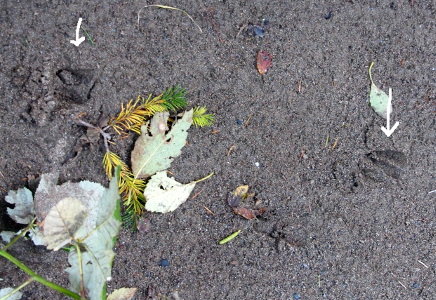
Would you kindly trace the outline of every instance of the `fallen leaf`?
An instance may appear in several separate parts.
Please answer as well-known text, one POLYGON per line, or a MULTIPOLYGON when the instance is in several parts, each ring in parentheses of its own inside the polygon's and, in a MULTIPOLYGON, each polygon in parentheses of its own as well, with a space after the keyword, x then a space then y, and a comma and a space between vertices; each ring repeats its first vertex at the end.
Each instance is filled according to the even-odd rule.
POLYGON ((137 291, 137 288, 121 288, 116 290, 107 297, 107 300, 129 300, 134 299, 134 297, 137 291))
POLYGON ((257 61, 257 68, 258 72, 262 75, 266 73, 267 72, 269 67, 271 67, 272 63, 272 56, 266 51, 259 51, 258 53, 256 63, 257 61))
MULTIPOLYGON (((387 119, 387 110, 389 102, 389 98, 387 94, 376 86, 373 81, 372 79, 371 70, 374 63, 371 63, 369 70, 368 70, 371 82, 370 97, 370 105, 372 108, 377 114, 385 119, 387 119)), ((392 107, 390 107, 391 112, 392 111, 392 107)))
POLYGON ((258 216, 262 215, 266 210, 266 208, 265 207, 258 209, 254 209, 241 207, 232 208, 234 213, 243 217, 246 219, 250 220, 255 218, 258 216))
POLYGON ((158 172, 169 168, 173 159, 181 154, 181 149, 185 146, 189 128, 192 123, 193 110, 191 109, 183 114, 182 118, 174 122, 170 131, 166 133, 168 129, 167 124, 169 112, 162 112, 156 113, 151 120, 141 127, 141 135, 137 140, 131 155, 132 170, 135 178, 147 178, 158 172))
POLYGON ((241 200, 247 198, 247 195, 249 187, 248 185, 242 185, 244 186, 240 186, 234 191, 236 192, 231 193, 228 198, 228 202, 229 206, 233 207, 237 207, 240 204, 241 200))
POLYGON ((85 212, 86 210, 81 201, 76 198, 70 197, 66 197, 60 201, 57 205, 50 210, 44 221, 44 228, 43 232, 44 236, 44 241, 48 249, 53 249, 56 251, 70 242, 73 238, 76 232, 82 225, 86 215, 85 212))
POLYGON ((4 288, 0 289, 0 296, 2 300, 4 296, 9 295, 9 296, 4 299, 11 300, 19 300, 21 299, 23 294, 21 292, 17 291, 12 288, 8 287, 9 288, 4 288))
POLYGON ((234 209, 233 207, 233 212, 238 215, 239 215, 249 220, 254 219, 256 217, 254 213, 251 209, 242 207, 235 207, 234 209))
POLYGON ((196 182, 192 182, 187 184, 183 184, 178 182, 172 178, 167 177, 167 171, 160 171, 151 177, 144 191, 144 195, 146 199, 145 209, 151 212, 158 212, 163 213, 172 212, 188 199, 189 196, 195 186, 196 182))
POLYGON ((248 185, 243 185, 236 188, 235 192, 230 194, 227 200, 229 205, 232 209, 234 213, 243 217, 250 220, 255 218, 261 215, 266 211, 266 207, 256 209, 249 207, 245 207, 241 206, 245 200, 249 199, 254 198, 255 194, 253 193, 248 193, 249 187, 248 185))
POLYGON ((33 197, 31 191, 26 188, 21 188, 16 191, 9 191, 8 195, 5 198, 6 202, 11 204, 15 204, 15 208, 7 208, 7 211, 10 217, 16 222, 20 224, 29 224, 34 217, 35 212, 34 211, 33 197))

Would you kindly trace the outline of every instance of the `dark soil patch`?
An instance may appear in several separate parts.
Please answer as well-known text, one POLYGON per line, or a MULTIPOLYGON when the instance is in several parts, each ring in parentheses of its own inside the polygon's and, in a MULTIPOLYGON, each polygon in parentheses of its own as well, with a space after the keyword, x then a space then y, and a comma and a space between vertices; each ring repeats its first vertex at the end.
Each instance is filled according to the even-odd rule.
MULTIPOLYGON (((183 13, 155 8, 142 9, 139 24, 137 14, 145 1, 2 1, 1 30, 0 175, 0 230, 13 228, 3 201, 6 191, 33 184, 25 180, 49 171, 60 171, 62 181, 87 179, 108 185, 102 166, 103 148, 101 143, 87 146, 78 154, 75 146, 86 130, 74 123, 73 117, 84 112, 86 121, 95 122, 101 113, 114 115, 121 105, 139 94, 158 93, 176 84, 187 88, 191 105, 205 105, 217 116, 214 128, 190 129, 189 143, 170 168, 178 181, 185 182, 201 178, 213 171, 217 175, 198 185, 194 193, 204 190, 197 198, 188 201, 172 214, 145 214, 151 221, 151 232, 143 234, 123 230, 119 237, 109 290, 120 287, 138 287, 140 299, 145 299, 149 288, 168 296, 176 289, 182 299, 293 299, 431 299, 435 293, 435 228, 436 170, 436 5, 434 1, 341 1, 205 1, 161 2, 187 10, 203 29, 203 34, 183 13), (393 120, 401 123, 389 139, 380 128, 386 123, 368 107, 369 81, 367 70, 371 61, 377 62, 372 72, 375 83, 384 90, 393 89, 393 120), (241 184, 248 184, 269 210, 259 219, 251 222, 233 214, 226 201, 228 194, 241 184), (87 41, 76 47, 70 43, 79 17, 96 45, 87 41), (256 55, 262 49, 272 54, 273 64, 266 75, 260 76, 256 69, 256 55), (264 18, 270 20, 262 39, 252 32, 237 34, 244 25, 261 25, 264 18), (241 234, 228 244, 218 246, 218 240, 241 228, 241 234), (160 266, 161 259, 168 259, 169 267, 160 266), (250 118, 248 126, 239 125, 250 118), (234 145, 234 150, 227 156, 228 149, 234 145), (212 217, 204 207, 214 212, 212 217)), ((53 253, 22 240, 9 251, 40 274, 64 286, 68 285, 66 253, 53 253)), ((1 259, 0 287, 17 286, 27 277, 5 259, 1 259)), ((34 282, 22 299, 63 299, 60 295, 34 282)), ((117 150, 127 158, 133 141, 124 141, 117 150)))

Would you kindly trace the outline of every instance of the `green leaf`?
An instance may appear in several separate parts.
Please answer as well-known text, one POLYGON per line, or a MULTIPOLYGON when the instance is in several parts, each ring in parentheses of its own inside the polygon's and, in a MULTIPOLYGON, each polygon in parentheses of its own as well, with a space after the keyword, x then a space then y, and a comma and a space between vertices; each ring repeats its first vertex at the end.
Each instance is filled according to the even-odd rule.
MULTIPOLYGON (((370 105, 377 114, 382 117, 386 119, 387 117, 387 111, 389 100, 389 98, 387 94, 376 86, 373 81, 372 79, 371 70, 374 63, 371 63, 371 64, 368 71, 371 82, 370 99, 370 105)), ((392 111, 392 106, 391 109, 392 111)))
POLYGON ((173 123, 172 129, 167 133, 168 128, 167 123, 169 115, 168 112, 161 112, 155 114, 151 121, 141 127, 141 135, 137 140, 131 155, 132 169, 135 178, 147 178, 159 171, 167 169, 175 158, 181 154, 181 149, 185 146, 189 128, 192 123, 193 110, 192 109, 184 113, 182 118, 173 123))
MULTIPOLYGON (((105 189, 101 197, 95 198, 86 204, 88 213, 83 225, 76 233, 83 237, 76 240, 80 243, 81 255, 81 267, 83 271, 83 281, 85 290, 88 291, 88 296, 91 300, 98 299, 104 299, 106 294, 106 282, 111 278, 111 267, 115 254, 112 249, 114 246, 121 226, 120 215, 118 187, 118 180, 116 175, 110 182, 109 189, 105 189)), ((79 293, 81 288, 80 283, 80 262, 78 253, 76 248, 70 251, 68 260, 72 267, 66 269, 69 275, 72 290, 79 293)))
POLYGON ((6 202, 16 205, 13 209, 7 207, 7 211, 10 217, 16 222, 20 224, 29 224, 33 219, 35 214, 34 210, 33 197, 31 191, 26 188, 22 188, 15 191, 9 191, 8 195, 5 198, 6 202))
POLYGON ((188 184, 182 184, 171 178, 167 177, 166 171, 161 171, 152 176, 147 185, 144 191, 144 196, 146 197, 147 201, 145 205, 145 209, 152 212, 158 212, 163 213, 172 212, 188 199, 189 196, 195 186, 196 182, 192 182, 188 184))

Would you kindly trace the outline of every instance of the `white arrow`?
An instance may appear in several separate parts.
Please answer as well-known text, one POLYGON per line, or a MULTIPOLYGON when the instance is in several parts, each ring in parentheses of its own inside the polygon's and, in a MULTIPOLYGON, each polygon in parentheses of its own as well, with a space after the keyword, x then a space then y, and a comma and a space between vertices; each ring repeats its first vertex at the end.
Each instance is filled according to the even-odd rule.
POLYGON ((390 128, 390 120, 391 108, 392 94, 392 90, 393 89, 389 88, 389 92, 387 108, 387 128, 386 128, 382 126, 381 128, 382 130, 389 138, 399 125, 399 122, 396 122, 392 128, 390 128))
POLYGON ((85 37, 80 37, 79 39, 79 33, 82 20, 82 18, 79 18, 76 30, 76 40, 70 40, 70 44, 71 43, 78 47, 85 39, 85 37))

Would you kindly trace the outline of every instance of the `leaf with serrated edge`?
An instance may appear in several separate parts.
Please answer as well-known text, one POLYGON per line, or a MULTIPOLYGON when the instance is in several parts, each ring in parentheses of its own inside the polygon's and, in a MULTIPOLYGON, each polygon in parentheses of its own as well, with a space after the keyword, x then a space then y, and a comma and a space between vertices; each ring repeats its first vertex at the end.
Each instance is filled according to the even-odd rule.
POLYGON ((67 197, 60 201, 57 205, 50 210, 44 221, 44 241, 48 249, 53 249, 56 251, 67 244, 73 239, 76 232, 82 225, 86 216, 85 212, 85 208, 77 198, 67 197))
POLYGON ((144 195, 147 200, 145 205, 145 209, 151 212, 158 212, 163 213, 172 212, 188 199, 189 196, 195 186, 196 182, 192 182, 188 184, 182 184, 171 178, 167 177, 166 171, 161 171, 152 176, 147 185, 144 191, 144 195))
POLYGON ((33 197, 31 191, 26 188, 21 188, 16 191, 9 191, 8 195, 5 198, 6 202, 11 204, 15 204, 15 208, 7 208, 7 211, 10 217, 16 222, 20 224, 29 224, 33 219, 35 214, 34 210, 33 197))
POLYGON ((167 169, 175 158, 181 154, 181 150, 186 143, 186 139, 188 134, 188 130, 192 123, 193 110, 192 109, 184 113, 183 117, 175 122, 167 134, 167 122, 169 114, 166 112, 156 113, 151 121, 141 127, 141 135, 137 140, 131 155, 132 170, 135 178, 147 178, 160 171, 167 169))
MULTIPOLYGON (((115 176, 111 181, 109 189, 105 189, 99 198, 93 200, 87 211, 87 217, 82 227, 78 230, 77 235, 82 236, 80 241, 82 252, 82 263, 84 287, 88 292, 88 296, 90 300, 104 299, 106 292, 106 282, 111 276, 111 266, 115 254, 112 249, 115 245, 116 239, 120 229, 121 221, 119 204, 118 181, 115 176), (92 227, 91 231, 87 230, 92 227)), ((78 256, 75 248, 70 251, 68 260, 71 266, 65 270, 68 272, 72 290, 79 292, 80 288, 79 263, 78 256)))

